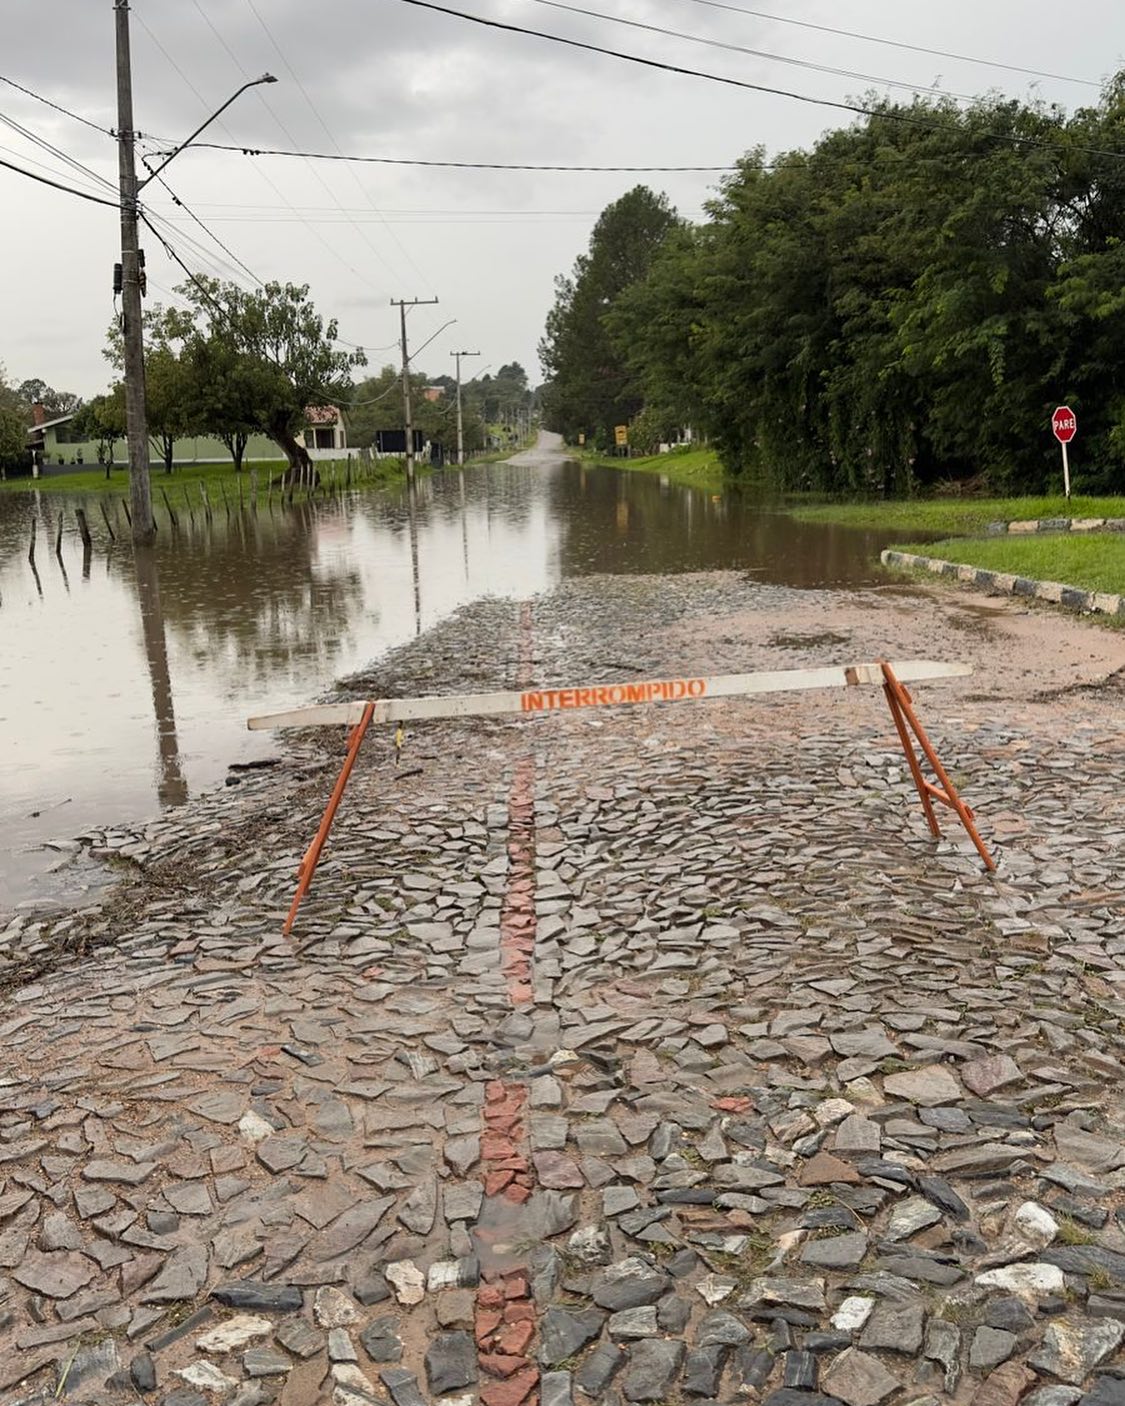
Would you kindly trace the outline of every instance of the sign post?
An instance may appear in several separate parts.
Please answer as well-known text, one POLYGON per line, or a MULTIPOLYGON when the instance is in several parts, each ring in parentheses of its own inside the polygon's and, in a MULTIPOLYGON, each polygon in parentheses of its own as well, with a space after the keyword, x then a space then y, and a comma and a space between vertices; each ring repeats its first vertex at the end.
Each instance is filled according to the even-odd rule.
POLYGON ((1052 427, 1054 435, 1061 445, 1065 496, 1068 502, 1071 496, 1067 445, 1075 437, 1077 430, 1077 423, 1075 414, 1069 406, 1063 405, 1056 408, 1052 416, 1052 427))
POLYGON ((619 451, 624 449, 627 456, 628 446, 628 427, 625 425, 617 425, 614 430, 615 440, 615 444, 619 451))

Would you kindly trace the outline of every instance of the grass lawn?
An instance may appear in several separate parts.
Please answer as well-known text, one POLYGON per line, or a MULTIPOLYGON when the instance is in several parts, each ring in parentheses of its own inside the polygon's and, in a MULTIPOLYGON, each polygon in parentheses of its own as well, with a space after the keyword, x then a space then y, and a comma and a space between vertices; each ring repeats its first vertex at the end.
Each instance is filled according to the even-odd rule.
POLYGON ((1125 593, 1125 533, 1082 536, 1066 534, 1028 537, 1014 536, 978 539, 953 539, 921 545, 907 545, 896 549, 1039 580, 1049 580, 1084 589, 1118 594, 1125 593))
POLYGON ((674 450, 669 453, 629 459, 577 453, 583 461, 634 472, 652 473, 666 476, 671 482, 704 490, 719 492, 727 485, 723 468, 716 453, 710 449, 674 450))
MULTIPOLYGON (((239 474, 230 463, 220 464, 178 465, 170 475, 154 464, 150 473, 152 495, 156 503, 161 503, 161 488, 176 507, 180 505, 189 491, 193 502, 198 502, 200 482, 204 485, 214 504, 221 504, 224 491, 236 502, 241 484, 244 496, 249 496, 251 471, 255 473, 259 493, 265 493, 271 474, 276 481, 288 468, 285 460, 247 464, 239 474)), ((129 493, 128 468, 119 465, 112 468, 107 479, 104 467, 95 465, 87 471, 38 478, 20 477, 0 482, 0 492, 23 493, 37 491, 47 494, 80 495, 116 494, 127 498, 129 493)), ((404 474, 403 460, 391 459, 365 462, 352 460, 353 486, 382 485, 400 479, 404 474)), ((317 464, 323 482, 345 482, 347 461, 322 462, 317 464)), ((419 471, 430 468, 428 464, 418 463, 419 471)))
POLYGON ((887 502, 792 504, 785 510, 802 521, 835 523, 856 528, 935 533, 950 536, 983 532, 990 522, 1068 517, 1079 518, 1125 517, 1125 497, 1072 497, 1069 503, 1061 495, 1050 497, 988 498, 940 498, 901 500, 887 502))

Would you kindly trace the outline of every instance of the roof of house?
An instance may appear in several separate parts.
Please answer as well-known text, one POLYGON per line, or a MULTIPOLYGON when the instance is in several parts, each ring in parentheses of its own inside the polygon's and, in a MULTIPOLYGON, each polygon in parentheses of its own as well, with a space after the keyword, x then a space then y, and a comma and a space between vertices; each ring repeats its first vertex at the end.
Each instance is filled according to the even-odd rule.
POLYGON ((72 413, 51 419, 40 423, 27 426, 27 433, 31 434, 37 431, 42 431, 59 425, 67 422, 74 418, 74 413, 72 413))

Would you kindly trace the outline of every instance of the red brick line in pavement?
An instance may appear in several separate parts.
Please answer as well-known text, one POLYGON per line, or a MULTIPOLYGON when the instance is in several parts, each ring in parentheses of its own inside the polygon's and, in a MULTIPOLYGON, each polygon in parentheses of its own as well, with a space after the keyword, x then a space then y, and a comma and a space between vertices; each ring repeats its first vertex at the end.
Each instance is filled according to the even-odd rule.
MULTIPOLYGON (((532 1355, 537 1322, 525 1265, 487 1275, 477 1292, 475 1326, 479 1365, 485 1382, 480 1391, 482 1406, 536 1406, 539 1374, 532 1355)), ((526 1151, 527 1128, 525 1117, 527 1090, 524 1085, 495 1080, 486 1085, 481 1159, 485 1170, 485 1196, 500 1197, 518 1207, 531 1196, 533 1177, 526 1151)))
MULTIPOLYGON (((482 1406, 539 1406, 539 1371, 535 1361, 536 1314, 525 1264, 514 1268, 484 1274, 476 1298, 475 1335, 483 1384, 479 1393, 482 1406)), ((532 962, 536 931, 535 898, 535 864, 534 759, 528 754, 517 763, 509 796, 508 877, 500 916, 500 947, 503 972, 512 1009, 529 1005, 532 1000, 532 962)), ((531 1196, 535 1182, 528 1154, 527 1086, 495 1079, 486 1085, 481 1146, 485 1198, 503 1198, 516 1212, 531 1196)), ((520 613, 519 687, 529 684, 532 668, 532 620, 530 604, 524 603, 520 613)))

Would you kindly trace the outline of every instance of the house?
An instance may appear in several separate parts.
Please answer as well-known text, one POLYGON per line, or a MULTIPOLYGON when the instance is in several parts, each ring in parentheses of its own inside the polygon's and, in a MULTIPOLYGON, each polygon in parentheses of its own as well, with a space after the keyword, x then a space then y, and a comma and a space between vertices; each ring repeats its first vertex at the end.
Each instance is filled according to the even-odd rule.
POLYGON ((51 461, 61 462, 63 453, 59 446, 59 432, 62 426, 74 419, 74 413, 48 419, 43 404, 37 403, 32 406, 33 424, 27 427, 26 447, 31 456, 32 473, 37 476, 42 465, 51 461))
MULTIPOLYGON (((41 406, 33 406, 34 423, 27 429, 27 447, 33 474, 45 468, 56 473, 106 462, 119 468, 129 459, 124 435, 81 442, 69 442, 59 438, 63 428, 75 416, 69 415, 47 420, 41 406)), ((305 427, 295 436, 313 459, 331 460, 349 455, 345 424, 339 407, 308 407, 305 427)), ((230 452, 218 438, 202 435, 177 437, 174 448, 174 464, 183 465, 229 462, 230 452)), ((247 441, 244 463, 276 463, 281 457, 281 451, 273 441, 261 434, 252 434, 247 441)), ((152 447, 152 462, 159 463, 156 443, 152 447)))
POLYGON ((306 408, 306 427, 298 437, 312 458, 321 457, 337 457, 347 451, 346 429, 341 411, 335 406, 313 407, 306 408))

